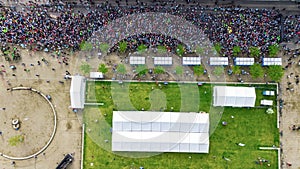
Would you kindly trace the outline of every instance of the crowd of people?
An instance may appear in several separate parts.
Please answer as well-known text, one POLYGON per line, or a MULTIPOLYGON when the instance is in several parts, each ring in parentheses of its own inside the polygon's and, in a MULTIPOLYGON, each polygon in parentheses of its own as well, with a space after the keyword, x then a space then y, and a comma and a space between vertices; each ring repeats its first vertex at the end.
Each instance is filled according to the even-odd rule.
POLYGON ((97 31, 103 34, 104 41, 112 45, 116 44, 117 40, 124 39, 129 36, 138 38, 142 37, 138 33, 149 33, 149 35, 141 35, 154 39, 163 39, 162 44, 170 43, 166 46, 173 46, 178 44, 177 39, 186 45, 187 51, 190 52, 196 45, 203 44, 203 39, 206 35, 213 44, 220 43, 222 47, 221 53, 225 56, 231 56, 233 47, 238 45, 244 53, 249 53, 249 46, 255 46, 260 47, 262 53, 266 53, 269 46, 282 40, 293 40, 300 37, 299 16, 288 16, 284 19, 279 10, 273 9, 261 9, 230 7, 226 8, 220 7, 204 7, 190 6, 184 7, 179 4, 170 6, 143 6, 138 7, 134 6, 113 6, 108 3, 100 4, 96 5, 87 12, 83 12, 74 8, 71 4, 55 6, 51 6, 39 5, 31 2, 23 6, 20 11, 15 8, 1 8, 0 29, 0 37, 2 43, 12 43, 37 50, 58 50, 70 48, 74 50, 78 50, 82 41, 89 40, 97 31), (177 16, 182 19, 173 19, 160 17, 156 14, 162 12, 177 16), (146 12, 152 12, 156 13, 153 18, 143 15, 137 15, 146 12), (167 39, 161 37, 159 34, 163 34, 167 39), (194 26, 191 26, 186 20, 191 22, 194 26), (281 38, 281 30, 285 35, 281 38), (284 25, 282 31, 280 24, 284 25), (115 21, 115 26, 110 23, 115 21))

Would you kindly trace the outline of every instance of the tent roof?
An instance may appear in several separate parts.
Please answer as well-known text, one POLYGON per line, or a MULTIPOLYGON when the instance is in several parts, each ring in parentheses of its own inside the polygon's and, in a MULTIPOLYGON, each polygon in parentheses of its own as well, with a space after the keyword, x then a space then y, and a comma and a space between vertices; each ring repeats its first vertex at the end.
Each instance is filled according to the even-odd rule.
POLYGON ((154 65, 172 65, 172 57, 154 57, 154 65))
POLYGON ((85 94, 85 78, 82 76, 72 76, 71 86, 70 89, 70 94, 71 106, 72 108, 76 108, 83 109, 84 108, 85 94))
POLYGON ((141 122, 139 123, 148 122, 160 122, 179 123, 177 122, 184 123, 209 123, 209 114, 207 113, 197 113, 191 112, 193 113, 165 112, 161 112, 141 111, 114 111, 113 114, 113 122, 141 122))
POLYGON ((163 112, 132 111, 131 111, 113 111, 113 123, 112 146, 112 151, 126 151, 149 152, 181 152, 204 153, 208 153, 209 149, 209 114, 205 113, 185 113, 163 112))
POLYGON ((228 58, 226 57, 210 57, 210 65, 212 65, 219 66, 217 65, 221 66, 224 65, 228 65, 228 58))
POLYGON ((253 65, 254 63, 254 58, 248 58, 239 57, 235 58, 235 65, 246 66, 253 65))
POLYGON ((129 62, 131 63, 129 64, 136 65, 144 65, 146 61, 145 57, 139 56, 130 56, 129 62))
POLYGON ((232 96, 237 97, 256 97, 255 88, 253 87, 239 87, 223 86, 216 86, 214 87, 218 96, 224 96, 228 97, 232 96))
POLYGON ((255 105, 256 96, 255 89, 254 87, 240 87, 222 86, 215 86, 213 95, 214 97, 214 101, 213 105, 216 106, 223 106, 242 107, 254 107, 255 105))
POLYGON ((263 58, 263 66, 276 65, 282 65, 282 58, 263 58))
POLYGON ((182 64, 185 65, 201 65, 201 58, 199 57, 183 57, 182 60, 182 64))

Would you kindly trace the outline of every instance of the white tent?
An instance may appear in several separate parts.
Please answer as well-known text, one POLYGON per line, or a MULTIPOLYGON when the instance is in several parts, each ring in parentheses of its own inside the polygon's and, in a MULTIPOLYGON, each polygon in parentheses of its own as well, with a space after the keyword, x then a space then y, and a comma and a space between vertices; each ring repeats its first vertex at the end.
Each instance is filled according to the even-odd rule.
POLYGON ((154 57, 154 65, 172 65, 172 57, 154 57))
POLYGON ((263 65, 262 63, 263 66, 276 65, 282 65, 282 58, 263 58, 263 65))
POLYGON ((82 76, 72 76, 71 86, 70 89, 70 93, 71 107, 75 109, 82 109, 84 108, 85 96, 85 78, 82 76))
POLYGON ((235 65, 244 66, 249 66, 254 64, 254 58, 248 58, 239 57, 235 58, 235 65))
POLYGON ((97 79, 103 79, 104 77, 103 73, 101 72, 90 72, 90 78, 97 79))
POLYGON ((224 66, 228 65, 228 61, 229 62, 227 57, 210 57, 210 65, 215 66, 223 66, 224 64, 224 66))
POLYGON ((145 58, 146 57, 134 56, 130 56, 130 57, 129 61, 131 65, 144 65, 146 61, 145 58))
POLYGON ((197 65, 201 65, 201 58, 199 57, 183 57, 182 60, 182 65, 192 65, 190 66, 197 65))
POLYGON ((254 87, 240 87, 222 86, 215 86, 213 95, 214 97, 214 101, 213 105, 216 106, 223 106, 242 107, 254 107, 255 105, 256 96, 255 89, 254 87))
POLYGON ((132 111, 131 111, 113 111, 113 126, 112 147, 112 151, 129 151, 152 152, 185 152, 208 153, 209 147, 209 114, 205 113, 185 113, 163 112, 132 111))

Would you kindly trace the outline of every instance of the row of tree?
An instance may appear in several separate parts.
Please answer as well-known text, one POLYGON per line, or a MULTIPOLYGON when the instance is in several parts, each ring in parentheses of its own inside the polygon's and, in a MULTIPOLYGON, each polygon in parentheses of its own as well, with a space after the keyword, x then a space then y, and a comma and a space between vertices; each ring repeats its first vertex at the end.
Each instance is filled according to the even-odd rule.
MULTIPOLYGON (((270 80, 277 82, 279 82, 281 79, 284 73, 284 71, 282 67, 278 65, 272 65, 265 69, 259 64, 254 64, 249 67, 249 72, 252 78, 255 79, 264 77, 264 74, 268 76, 270 80)), ((139 77, 144 75, 148 72, 148 68, 144 65, 138 65, 136 69, 136 73, 137 73, 139 77)), ((198 65, 200 66, 194 66, 193 69, 195 75, 198 76, 202 76, 206 71, 202 65, 198 65)), ((216 76, 220 76, 225 73, 225 68, 222 66, 219 66, 215 67, 212 73, 216 76)), ((126 74, 127 72, 126 68, 124 64, 119 64, 116 69, 117 73, 122 74, 126 74)), ((242 71, 240 66, 234 66, 230 69, 233 75, 241 75, 242 71)), ((83 73, 86 74, 90 72, 91 68, 89 64, 85 63, 83 63, 80 68, 83 73)), ((165 69, 161 66, 156 66, 153 70, 154 74, 161 74, 165 73, 165 69)), ((100 64, 98 68, 98 71, 103 73, 104 74, 108 72, 108 68, 104 64, 100 64)), ((178 75, 182 75, 183 73, 183 67, 178 65, 175 69, 175 73, 178 75)))

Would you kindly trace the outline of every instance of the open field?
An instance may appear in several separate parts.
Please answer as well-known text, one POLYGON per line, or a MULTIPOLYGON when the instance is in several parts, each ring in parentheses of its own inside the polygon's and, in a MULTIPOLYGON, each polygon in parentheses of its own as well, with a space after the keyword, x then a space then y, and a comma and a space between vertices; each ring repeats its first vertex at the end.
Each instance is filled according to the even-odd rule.
MULTIPOLYGON (((243 108, 225 108, 217 124, 216 129, 211 135, 210 140, 210 154, 165 153, 145 158, 128 158, 133 153, 118 153, 118 155, 110 152, 110 142, 111 138, 110 131, 113 110, 140 110, 144 107, 144 110, 179 111, 203 111, 210 112, 215 108, 210 108, 212 96, 212 86, 207 84, 200 87, 194 84, 180 84, 172 83, 167 85, 152 83, 125 83, 121 84, 108 82, 88 82, 87 87, 87 102, 93 102, 95 101, 104 103, 104 106, 96 107, 85 107, 84 116, 86 127, 84 158, 84 168, 138 168, 142 166, 146 168, 212 168, 217 169, 230 168, 234 168, 238 169, 243 168, 278 168, 277 151, 270 150, 268 151, 257 150, 261 146, 265 146, 269 147, 279 145, 279 134, 276 125, 276 113, 269 115, 265 113, 266 108, 255 108, 251 109, 243 108), (255 163, 259 157, 269 160, 271 167, 267 167, 267 163, 260 165, 255 163), (236 146, 236 143, 246 143, 245 147, 236 146), (221 121, 229 122, 227 126, 222 126, 221 121), (189 93, 182 93, 188 89, 192 92, 189 93), (229 161, 223 160, 223 156, 231 160, 229 161), (186 99, 190 99, 187 101, 182 101, 181 98, 186 99), (194 87, 199 92, 195 94, 194 87), (108 139, 107 143, 103 140, 108 139), (196 97, 201 99, 195 99, 196 97)), ((262 97, 261 91, 264 89, 260 88, 257 91, 257 97, 259 101, 262 97)), ((267 98, 265 99, 275 99, 275 97, 267 98)))

